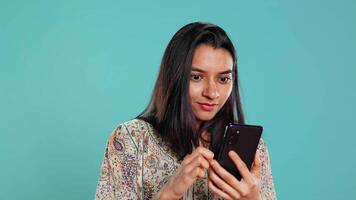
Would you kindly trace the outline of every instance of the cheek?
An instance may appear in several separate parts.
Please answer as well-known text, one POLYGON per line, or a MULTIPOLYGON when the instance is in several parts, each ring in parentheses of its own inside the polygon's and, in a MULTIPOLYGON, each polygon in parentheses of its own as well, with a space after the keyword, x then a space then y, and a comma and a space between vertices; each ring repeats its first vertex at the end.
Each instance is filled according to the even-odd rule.
POLYGON ((191 100, 197 99, 197 98, 199 95, 202 89, 203 88, 199 85, 201 84, 195 83, 190 83, 189 88, 189 93, 191 100))
POLYGON ((232 83, 231 85, 223 87, 222 87, 220 91, 222 92, 220 92, 221 98, 221 102, 222 100, 224 104, 230 95, 232 91, 232 83))

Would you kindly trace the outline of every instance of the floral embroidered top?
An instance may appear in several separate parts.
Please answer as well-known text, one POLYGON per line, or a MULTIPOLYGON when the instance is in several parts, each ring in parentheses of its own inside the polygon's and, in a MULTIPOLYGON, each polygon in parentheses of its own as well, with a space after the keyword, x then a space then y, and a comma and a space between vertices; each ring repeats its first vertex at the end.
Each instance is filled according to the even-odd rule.
MULTIPOLYGON (((107 144, 104 159, 101 167, 99 179, 96 191, 95 199, 100 200, 132 199, 139 200, 154 199, 156 195, 162 187, 176 170, 180 163, 173 152, 169 149, 168 145, 163 142, 157 134, 152 125, 142 120, 134 119, 118 125, 113 132, 107 144)), ((260 192, 262 200, 274 200, 276 197, 267 148, 262 138, 258 146, 261 163, 262 172, 260 182, 260 192)), ((214 199, 208 188, 206 174, 205 178, 199 179, 190 187, 188 191, 182 199, 214 199)))

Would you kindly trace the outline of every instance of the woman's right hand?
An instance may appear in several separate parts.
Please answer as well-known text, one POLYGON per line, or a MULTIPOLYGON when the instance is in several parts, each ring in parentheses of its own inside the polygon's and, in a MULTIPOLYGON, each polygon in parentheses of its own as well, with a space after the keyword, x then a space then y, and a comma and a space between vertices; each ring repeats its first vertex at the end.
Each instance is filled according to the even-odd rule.
POLYGON ((181 198, 192 184, 199 178, 203 178, 206 172, 210 165, 209 164, 213 158, 214 154, 209 150, 203 147, 199 147, 194 149, 192 153, 186 156, 177 170, 174 175, 172 175, 168 181, 163 187, 159 193, 158 199, 166 200, 177 199, 181 198))

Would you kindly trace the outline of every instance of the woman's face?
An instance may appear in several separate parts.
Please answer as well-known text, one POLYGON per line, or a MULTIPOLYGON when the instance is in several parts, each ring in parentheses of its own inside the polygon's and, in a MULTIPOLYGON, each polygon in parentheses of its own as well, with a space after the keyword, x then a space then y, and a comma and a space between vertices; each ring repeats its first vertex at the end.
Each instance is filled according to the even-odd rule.
POLYGON ((212 119, 223 106, 227 100, 231 93, 233 84, 232 77, 233 60, 231 54, 226 50, 222 48, 215 49, 208 45, 202 44, 197 46, 194 53, 190 78, 189 91, 192 109, 198 123, 212 119))

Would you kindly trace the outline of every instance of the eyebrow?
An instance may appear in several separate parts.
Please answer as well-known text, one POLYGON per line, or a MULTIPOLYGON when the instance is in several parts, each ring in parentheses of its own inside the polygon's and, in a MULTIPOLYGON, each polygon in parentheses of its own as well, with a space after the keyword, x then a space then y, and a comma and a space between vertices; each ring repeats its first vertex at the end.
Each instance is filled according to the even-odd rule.
MULTIPOLYGON (((206 71, 198 68, 197 67, 193 67, 192 66, 191 71, 195 71, 203 73, 206 73, 206 71)), ((227 74, 232 73, 232 70, 228 70, 220 72, 217 74, 227 74)))

